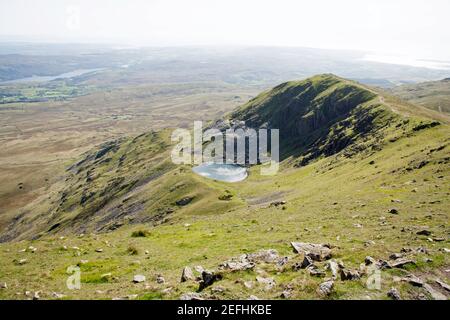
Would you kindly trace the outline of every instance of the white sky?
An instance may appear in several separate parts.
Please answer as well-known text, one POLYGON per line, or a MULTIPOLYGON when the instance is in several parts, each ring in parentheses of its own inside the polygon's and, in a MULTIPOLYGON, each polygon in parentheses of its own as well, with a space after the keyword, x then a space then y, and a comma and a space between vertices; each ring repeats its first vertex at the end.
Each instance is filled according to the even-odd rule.
POLYGON ((399 54, 419 58, 450 60, 450 0, 444 0, 168 0, 0 0, 0 36, 21 36, 43 41, 105 41, 143 45, 275 45, 302 46, 319 48, 367 50, 385 54, 399 54))

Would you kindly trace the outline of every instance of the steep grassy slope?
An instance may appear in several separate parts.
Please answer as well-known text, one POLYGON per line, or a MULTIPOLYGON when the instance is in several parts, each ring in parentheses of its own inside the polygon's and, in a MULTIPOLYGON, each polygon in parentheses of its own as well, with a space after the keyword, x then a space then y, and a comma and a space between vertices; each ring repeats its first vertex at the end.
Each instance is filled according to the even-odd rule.
POLYGON ((6 232, 0 237, 3 241, 12 239, 37 238, 45 234, 61 232, 66 233, 79 233, 112 231, 126 224, 149 223, 160 223, 166 221, 167 217, 183 211, 185 207, 176 203, 185 198, 190 199, 189 208, 199 213, 219 210, 223 211, 235 205, 235 201, 217 201, 225 191, 212 187, 205 181, 190 178, 190 168, 174 166, 170 158, 170 130, 139 135, 134 138, 109 141, 88 153, 78 162, 69 166, 64 177, 54 186, 45 197, 40 198, 26 206, 8 227, 6 232))
POLYGON ((439 81, 432 81, 415 84, 405 85, 395 87, 389 90, 390 93, 412 103, 433 109, 433 110, 446 113, 450 113, 450 77, 439 81))
POLYGON ((367 274, 354 281, 336 279, 332 299, 384 299, 391 286, 398 289, 402 298, 431 299, 430 290, 398 279, 411 274, 419 277, 433 289, 445 296, 446 292, 435 283, 436 278, 448 283, 450 264, 448 255, 449 215, 449 126, 445 118, 433 119, 425 112, 352 82, 329 75, 323 75, 301 82, 283 84, 257 97, 230 115, 229 119, 244 120, 248 126, 281 126, 283 138, 299 147, 283 151, 284 160, 276 176, 259 176, 259 166, 251 167, 248 180, 232 184, 208 180, 193 174, 188 166, 177 167, 168 161, 170 131, 151 133, 132 139, 106 144, 70 167, 64 181, 54 187, 49 199, 41 199, 27 208, 7 235, 11 238, 26 239, 41 231, 39 239, 5 243, 0 246, 0 282, 8 283, 8 288, 0 290, 0 298, 27 298, 38 290, 41 298, 59 298, 61 293, 67 298, 102 298, 177 299, 184 293, 197 291, 199 284, 194 281, 180 282, 181 270, 186 266, 218 270, 219 265, 230 258, 264 249, 276 249, 281 257, 289 256, 287 264, 259 263, 250 270, 222 273, 223 279, 199 293, 204 298, 248 298, 251 294, 261 298, 324 298, 317 291, 319 284, 332 275, 325 267, 328 262, 318 262, 317 267, 325 273, 322 277, 311 276, 306 269, 294 270, 292 265, 303 260, 303 255, 293 255, 289 242, 294 241, 330 244, 333 257, 351 271, 359 269, 366 256, 386 260, 395 252, 415 261, 404 266, 381 270, 381 288, 370 289, 366 286, 367 274), (68 290, 65 286, 67 266, 78 265, 81 270, 81 290, 68 290), (135 273, 147 276, 145 283, 134 284, 132 280, 135 273), (273 278, 270 288, 256 278, 273 278), (231 201, 218 200, 223 194, 232 194, 231 201), (189 203, 177 206, 177 200, 192 198, 189 203), (273 204, 285 200, 283 206, 273 204))

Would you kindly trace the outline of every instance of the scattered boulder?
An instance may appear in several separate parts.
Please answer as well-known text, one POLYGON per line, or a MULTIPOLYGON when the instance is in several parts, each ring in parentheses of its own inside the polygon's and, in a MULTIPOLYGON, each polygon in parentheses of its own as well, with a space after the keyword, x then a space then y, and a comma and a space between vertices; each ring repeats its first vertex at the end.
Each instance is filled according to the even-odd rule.
POLYGON ((138 283, 145 282, 146 278, 144 275, 135 275, 133 278, 133 282, 136 283, 138 283))
POLYGON ((444 282, 437 279, 435 280, 438 285, 447 291, 450 292, 450 286, 444 282))
POLYGON ((313 264, 313 260, 308 256, 305 255, 302 261, 303 262, 299 262, 295 263, 292 267, 294 271, 295 270, 304 269, 313 264))
POLYGON ((399 214, 399 212, 396 208, 392 208, 388 210, 388 213, 395 214, 399 214))
POLYGON ((278 207, 286 204, 286 201, 273 201, 275 202, 271 202, 269 206, 272 207, 278 207))
POLYGON ((320 284, 317 291, 322 296, 328 296, 332 293, 334 286, 334 281, 330 280, 329 280, 320 284))
POLYGON ((394 280, 396 282, 400 282, 400 281, 409 283, 410 284, 417 287, 423 287, 425 283, 421 279, 417 277, 412 274, 410 274, 404 277, 394 277, 393 281, 394 280))
POLYGON ((4 283, 0 283, 0 289, 7 289, 8 288, 7 283, 3 282, 4 283))
POLYGON ((393 288, 392 288, 387 292, 387 296, 394 300, 401 300, 400 294, 399 293, 397 289, 393 288))
POLYGON ((165 282, 165 278, 161 275, 157 275, 156 280, 157 283, 160 284, 164 284, 165 282))
POLYGON ((257 263, 272 263, 279 262, 285 258, 280 258, 277 251, 273 249, 269 249, 267 250, 261 250, 257 252, 248 254, 241 255, 240 257, 234 258, 228 261, 223 262, 219 267, 219 269, 224 270, 239 271, 244 270, 253 269, 257 263))
POLYGON ((311 258, 312 260, 317 261, 322 261, 330 259, 332 256, 331 250, 329 246, 324 244, 303 243, 301 242, 291 242, 291 246, 293 247, 295 253, 303 254, 311 258))
POLYGON ((364 262, 366 266, 375 264, 376 263, 375 259, 370 256, 366 256, 364 262))
POLYGON ((191 268, 187 266, 185 268, 184 266, 181 277, 181 282, 185 282, 189 280, 194 280, 195 278, 195 277, 191 268))
POLYGON ((258 297, 254 295, 250 295, 248 299, 249 300, 260 300, 258 297))
POLYGON ((194 198, 195 197, 186 197, 181 199, 177 201, 176 200, 176 205, 181 206, 185 206, 189 204, 194 198))
POLYGON ((390 266, 394 268, 402 268, 406 265, 410 264, 414 265, 416 264, 414 260, 408 259, 398 259, 393 262, 390 263, 390 266))
POLYGON ((239 258, 239 260, 232 260, 226 261, 219 265, 219 269, 221 270, 240 271, 244 270, 253 269, 256 265, 252 262, 248 261, 246 255, 244 255, 239 258))
POLYGON ((185 293, 180 296, 180 300, 204 300, 203 296, 199 293, 193 292, 188 292, 190 293, 185 293))
POLYGON ((306 269, 309 273, 312 276, 321 277, 325 276, 325 272, 313 264, 309 266, 306 269))
POLYGON ((280 295, 281 298, 285 299, 289 299, 292 295, 292 290, 284 290, 280 295))
POLYGON ((248 288, 246 289, 251 289, 253 287, 253 283, 250 281, 244 281, 243 283, 244 287, 248 288))
POLYGON ((65 295, 57 292, 52 292, 52 297, 54 297, 56 299, 61 299, 65 297, 65 295))
POLYGON ((264 285, 265 285, 265 290, 270 290, 275 286, 275 282, 273 278, 268 278, 257 276, 256 279, 256 281, 264 285))
POLYGON ((355 270, 341 269, 340 272, 340 276, 342 281, 351 280, 359 280, 361 277, 359 271, 355 270))
POLYGON ((337 279, 338 273, 340 268, 339 267, 335 260, 330 260, 326 265, 326 269, 329 269, 331 271, 332 275, 332 279, 337 279))
POLYGON ((14 262, 18 265, 22 265, 26 264, 28 260, 26 259, 21 259, 17 260, 14 260, 14 262))
POLYGON ((37 249, 38 248, 32 247, 34 246, 29 246, 26 251, 33 253, 35 253, 37 249))
POLYGON ((421 235, 428 236, 432 234, 432 232, 428 230, 424 229, 422 230, 421 230, 415 233, 418 235, 421 235))
POLYGON ((280 268, 281 267, 287 264, 290 258, 287 256, 283 257, 282 257, 278 259, 277 264, 280 268))
POLYGON ((95 252, 100 253, 104 252, 103 251, 103 249, 101 248, 99 248, 95 250, 95 252))
POLYGON ((436 290, 430 285, 426 283, 423 286, 425 290, 429 293, 434 300, 447 300, 447 297, 443 294, 440 292, 436 290))
POLYGON ((391 264, 387 261, 383 260, 380 259, 376 264, 376 267, 381 270, 386 269, 390 269, 392 268, 391 264))
POLYGON ((394 253, 392 254, 388 257, 392 260, 396 260, 401 258, 404 256, 400 253, 394 253))
POLYGON ((207 287, 213 284, 213 283, 222 279, 222 275, 221 274, 217 274, 211 271, 204 270, 202 273, 202 278, 199 284, 199 289, 197 290, 201 291, 207 287))
POLYGON ((278 252, 274 249, 270 249, 266 250, 261 250, 255 253, 253 253, 246 255, 247 260, 248 260, 255 263, 265 262, 263 263, 271 263, 275 262, 280 259, 279 258, 278 252))
POLYGON ((212 288, 211 287, 211 292, 216 293, 223 293, 225 290, 225 288, 221 286, 216 286, 212 288))

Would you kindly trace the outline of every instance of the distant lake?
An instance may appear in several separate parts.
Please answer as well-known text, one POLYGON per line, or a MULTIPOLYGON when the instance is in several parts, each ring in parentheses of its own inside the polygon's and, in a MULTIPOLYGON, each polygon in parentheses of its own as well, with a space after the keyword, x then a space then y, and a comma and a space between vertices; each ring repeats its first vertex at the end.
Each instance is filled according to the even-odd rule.
POLYGON ((246 168, 238 165, 232 164, 204 163, 198 166, 197 166, 192 169, 195 173, 201 176, 211 179, 227 182, 238 182, 246 179, 248 175, 246 168))
POLYGON ((97 71, 103 70, 103 68, 95 68, 93 69, 79 69, 69 72, 68 72, 53 76, 34 76, 23 78, 15 79, 13 80, 1 81, 0 84, 15 84, 19 83, 38 82, 45 82, 54 80, 58 79, 62 79, 73 78, 85 74, 97 71))

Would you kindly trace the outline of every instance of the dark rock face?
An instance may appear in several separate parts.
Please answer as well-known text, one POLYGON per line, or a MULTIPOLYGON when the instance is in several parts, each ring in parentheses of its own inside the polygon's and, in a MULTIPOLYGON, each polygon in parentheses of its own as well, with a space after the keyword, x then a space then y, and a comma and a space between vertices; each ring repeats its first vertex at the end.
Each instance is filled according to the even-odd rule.
POLYGON ((428 236, 432 234, 431 231, 424 229, 425 230, 421 230, 416 233, 417 235, 421 235, 428 236))
POLYGON ((375 137, 374 133, 378 128, 375 119, 383 112, 379 110, 369 110, 360 106, 376 97, 374 93, 353 83, 329 74, 325 74, 301 81, 284 83, 256 97, 232 113, 230 117, 231 121, 245 121, 246 127, 257 128, 265 127, 269 129, 274 128, 280 130, 280 154, 283 158, 293 155, 299 157, 298 166, 305 165, 321 156, 329 156, 335 154, 348 147, 355 144, 356 140, 365 136, 375 137))
POLYGON ((176 205, 180 206, 184 206, 189 204, 194 198, 195 197, 186 197, 181 199, 177 201, 176 200, 176 205))
POLYGON ((217 274, 213 272, 204 270, 202 273, 202 279, 199 284, 199 288, 198 291, 202 291, 203 290, 207 287, 212 285, 213 283, 222 279, 222 275, 221 274, 217 274))

